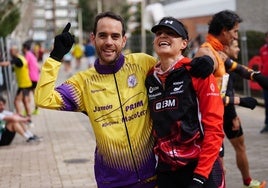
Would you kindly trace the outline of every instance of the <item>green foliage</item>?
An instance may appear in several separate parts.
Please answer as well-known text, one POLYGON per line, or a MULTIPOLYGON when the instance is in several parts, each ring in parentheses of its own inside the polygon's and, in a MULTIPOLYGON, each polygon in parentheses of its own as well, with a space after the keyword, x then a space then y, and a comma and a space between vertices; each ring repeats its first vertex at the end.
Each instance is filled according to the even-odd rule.
POLYGON ((253 56, 258 55, 260 47, 264 44, 264 34, 263 32, 255 31, 248 31, 246 32, 247 40, 248 53, 248 57, 250 60, 253 56))
MULTIPOLYGON (((141 52, 142 39, 141 38, 141 33, 134 33, 136 34, 132 34, 130 38, 128 38, 128 42, 127 47, 131 52, 141 52)), ((151 32, 147 31, 146 32, 146 53, 152 55, 153 55, 153 46, 152 44, 154 39, 154 35, 151 32)))
POLYGON ((129 20, 131 16, 132 15, 128 12, 130 11, 125 11, 130 9, 129 8, 132 6, 129 4, 124 4, 120 7, 122 7, 120 13, 120 14, 123 18, 125 21, 126 24, 129 20))
POLYGON ((135 17, 135 22, 139 23, 139 27, 138 25, 132 33, 133 34, 141 33, 141 22, 142 24, 141 15, 141 10, 142 12, 141 7, 141 2, 140 2, 136 4, 137 10, 134 14, 133 16, 135 17))
MULTIPOLYGON (((248 55, 247 53, 248 61, 250 61, 252 57, 259 54, 259 50, 260 48, 264 43, 264 33, 262 32, 250 30, 248 30, 247 32, 246 30, 247 44, 247 49, 248 55)), ((235 82, 234 86, 236 90, 237 91, 242 92, 243 90, 243 78, 237 75, 235 75, 235 82)), ((241 63, 242 63, 241 56, 241 51, 240 51, 238 61, 236 62, 241 63)), ((253 96, 256 96, 257 93, 255 92, 256 93, 252 92, 253 96)), ((241 48, 241 43, 240 45, 240 50, 243 50, 241 48)), ((247 66, 248 63, 249 62, 245 62, 247 66)))
POLYGON ((20 20, 20 12, 18 8, 17 7, 10 11, 10 12, 2 21, 1 19, 0 26, 0 35, 1 37, 5 37, 13 31, 19 22, 20 20))
MULTIPOLYGON (((262 32, 250 30, 246 31, 247 51, 247 57, 249 61, 253 56, 254 56, 259 54, 259 50, 260 48, 264 43, 264 33, 262 32)), ((239 45, 240 47, 240 51, 238 59, 238 62, 242 63, 241 62, 241 52, 243 49, 242 50, 241 40, 239 45)), ((241 33, 239 34, 240 38, 242 36, 241 33)))
MULTIPOLYGON (((142 12, 141 7, 141 2, 137 3, 137 12, 135 14, 136 20, 138 23, 142 23, 141 13, 142 15, 141 10, 142 12)), ((140 25, 139 27, 141 27, 140 25)))
MULTIPOLYGON (((128 4, 130 5, 126 5, 126 6, 122 11, 123 18, 126 20, 126 23, 131 22, 135 22, 140 24, 131 32, 131 36, 128 40, 128 47, 131 51, 132 52, 140 52, 141 50, 142 41, 141 36, 141 21, 142 23, 141 16, 141 2, 139 2, 134 5, 128 4), (131 6, 136 6, 137 8, 138 9, 134 12, 132 12, 129 10, 133 7, 131 6)), ((153 53, 152 45, 151 45, 153 39, 151 33, 152 32, 146 31, 146 53, 151 54, 153 53)))
POLYGON ((82 25, 83 29, 85 32, 89 32, 93 31, 94 20, 96 13, 97 15, 97 11, 96 7, 93 7, 91 2, 87 0, 79 0, 79 7, 81 8, 82 12, 82 25))

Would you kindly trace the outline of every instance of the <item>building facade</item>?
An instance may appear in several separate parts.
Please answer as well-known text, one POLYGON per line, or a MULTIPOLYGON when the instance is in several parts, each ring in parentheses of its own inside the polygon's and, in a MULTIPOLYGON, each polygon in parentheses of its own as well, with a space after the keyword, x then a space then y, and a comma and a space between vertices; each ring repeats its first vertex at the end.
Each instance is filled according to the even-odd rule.
POLYGON ((67 23, 70 22, 72 26, 71 28, 73 33, 79 37, 80 32, 79 30, 78 15, 79 11, 78 4, 78 0, 36 0, 35 2, 34 9, 32 29, 33 31, 32 38, 34 41, 45 42, 46 46, 50 46, 55 35, 60 32, 61 29, 64 28, 67 23))
MULTIPOLYGON (((189 31, 190 38, 195 38, 199 34, 203 34, 207 32, 208 24, 210 20, 212 15, 222 10, 228 9, 237 12, 243 20, 241 24, 241 30, 252 30, 264 32, 268 31, 268 0, 254 0, 256 1, 248 0, 193 0, 167 0, 163 1, 159 1, 162 5, 163 10, 166 16, 172 16, 181 20, 187 27, 189 31)), ((153 13, 157 15, 157 10, 153 13)))

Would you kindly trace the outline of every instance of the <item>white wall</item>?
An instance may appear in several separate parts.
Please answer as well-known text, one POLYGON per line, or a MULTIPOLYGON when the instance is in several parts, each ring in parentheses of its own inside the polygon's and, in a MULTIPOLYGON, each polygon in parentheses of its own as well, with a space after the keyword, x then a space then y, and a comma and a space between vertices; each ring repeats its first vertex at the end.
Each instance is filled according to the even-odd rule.
POLYGON ((216 13, 222 10, 228 9, 234 11, 236 11, 236 0, 184 0, 186 1, 181 1, 173 3, 163 6, 165 14, 165 16, 172 16, 179 19, 184 18, 189 18, 201 16, 211 15, 216 13))

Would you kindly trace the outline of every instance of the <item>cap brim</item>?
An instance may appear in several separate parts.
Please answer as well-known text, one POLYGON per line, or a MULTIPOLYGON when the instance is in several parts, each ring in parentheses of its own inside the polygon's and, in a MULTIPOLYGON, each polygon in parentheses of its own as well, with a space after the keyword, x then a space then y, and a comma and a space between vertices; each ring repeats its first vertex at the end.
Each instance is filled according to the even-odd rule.
POLYGON ((181 34, 177 32, 176 28, 175 28, 171 25, 164 25, 158 24, 160 25, 156 25, 152 27, 151 31, 154 33, 156 33, 159 29, 164 27, 169 28, 176 32, 179 36, 183 36, 181 34))

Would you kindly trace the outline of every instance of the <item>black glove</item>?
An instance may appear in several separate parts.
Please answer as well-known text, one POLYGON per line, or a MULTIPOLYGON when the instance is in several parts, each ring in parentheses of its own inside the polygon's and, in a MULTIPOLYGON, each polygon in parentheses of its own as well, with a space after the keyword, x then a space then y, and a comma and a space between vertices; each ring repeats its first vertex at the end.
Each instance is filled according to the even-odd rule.
POLYGON ((240 98, 240 101, 239 106, 241 106, 252 109, 253 110, 256 106, 258 103, 256 99, 251 97, 243 97, 245 98, 240 98))
POLYGON ((191 62, 190 65, 191 66, 190 73, 193 77, 195 77, 200 78, 198 77, 204 78, 208 77, 212 72, 213 74, 214 68, 214 63, 211 57, 205 55, 203 56, 194 58, 191 62))
POLYGON ((268 77, 263 76, 260 72, 254 72, 251 74, 253 74, 252 76, 253 80, 257 82, 263 89, 267 90, 268 88, 268 77))
POLYGON ((61 61, 64 55, 68 53, 72 47, 72 46, 74 42, 74 35, 70 35, 72 34, 69 32, 71 25, 72 24, 68 23, 63 30, 61 34, 60 34, 55 37, 54 46, 52 52, 50 53, 50 57, 58 61, 61 61))
POLYGON ((187 188, 203 188, 204 184, 205 184, 206 178, 200 175, 196 174, 194 174, 193 179, 189 187, 187 188))

